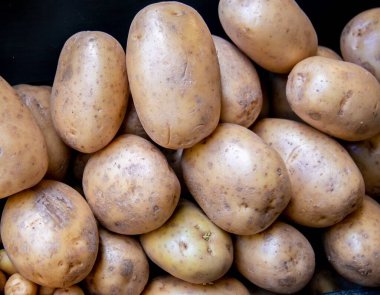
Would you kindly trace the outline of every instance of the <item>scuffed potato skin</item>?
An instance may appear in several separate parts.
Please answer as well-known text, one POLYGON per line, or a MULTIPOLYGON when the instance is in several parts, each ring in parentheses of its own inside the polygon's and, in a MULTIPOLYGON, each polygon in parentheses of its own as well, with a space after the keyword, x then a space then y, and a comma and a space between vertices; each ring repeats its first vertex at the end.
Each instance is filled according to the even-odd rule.
POLYGON ((4 287, 4 294, 7 295, 37 295, 38 286, 34 283, 28 280, 18 273, 16 273, 9 277, 4 287))

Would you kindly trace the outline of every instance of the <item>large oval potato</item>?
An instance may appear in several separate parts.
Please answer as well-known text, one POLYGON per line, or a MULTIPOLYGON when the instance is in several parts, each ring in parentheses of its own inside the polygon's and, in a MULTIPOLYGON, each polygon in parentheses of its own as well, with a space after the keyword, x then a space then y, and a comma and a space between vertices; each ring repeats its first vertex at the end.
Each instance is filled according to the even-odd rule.
POLYGON ((256 285, 268 290, 278 293, 285 294, 295 293, 305 287, 312 277, 315 266, 315 255, 312 247, 306 238, 297 230, 293 227, 285 223, 276 221, 271 227, 260 233, 248 236, 238 236, 235 243, 235 263, 239 272, 256 285))
POLYGON ((373 287, 380 286, 380 204, 374 200, 366 196, 363 201, 362 207, 357 210, 342 221, 327 230, 324 237, 324 246, 328 260, 339 274, 351 281, 360 285, 373 287))
POLYGON ((59 58, 51 95, 51 109, 54 126, 62 139, 71 147, 83 153, 91 153, 101 149, 109 143, 118 131, 126 111, 129 89, 128 84, 124 50, 115 38, 103 32, 95 31, 83 31, 75 34, 66 41, 61 51, 59 58))
POLYGON ((86 198, 96 217, 103 226, 116 233, 132 235, 146 233, 159 227, 167 221, 174 211, 179 199, 181 187, 174 172, 169 165, 164 155, 150 142, 138 136, 130 134, 126 134, 118 137, 105 148, 93 155, 86 164, 83 176, 83 188, 86 198))
POLYGON ((220 117, 221 101, 221 87, 219 66, 216 52, 211 35, 204 21, 197 11, 182 3, 172 1, 152 4, 147 6, 137 13, 130 27, 127 44, 127 67, 131 90, 137 112, 143 126, 150 138, 158 144, 166 148, 177 149, 189 147, 200 141, 211 133, 217 125, 220 117))
POLYGON ((64 143, 57 133, 52 122, 50 105, 51 87, 49 86, 36 86, 24 84, 21 84, 13 86, 19 96, 23 102, 31 111, 44 136, 47 148, 48 158, 48 167, 46 177, 61 180, 65 177, 69 165, 70 155, 70 150, 64 143))
POLYGON ((268 119, 256 123, 253 129, 264 141, 278 151, 285 163, 290 176, 293 194, 290 202, 284 213, 292 220, 300 224, 311 227, 325 227, 333 225, 358 208, 364 196, 364 183, 361 173, 345 149, 334 140, 326 135, 302 123, 283 119, 268 119))
POLYGON ((351 63, 318 56, 310 57, 298 63, 292 70, 288 77, 288 81, 286 87, 286 96, 293 111, 303 120, 312 126, 328 134, 338 138, 350 141, 357 141, 369 138, 380 132, 380 84, 372 74, 358 65, 351 63))
POLYGON ((316 54, 318 43, 317 36, 312 24, 308 18, 294 0, 257 0, 253 1, 237 0, 221 0, 219 3, 219 19, 225 31, 234 43, 253 60, 262 67, 267 70, 278 73, 286 73, 290 71, 294 65, 303 59, 316 54))
POLYGON ((98 231, 96 221, 88 205, 82 196, 66 184, 50 180, 43 180, 37 186, 14 195, 7 199, 1 218, 1 232, 4 246, 11 260, 19 273, 27 279, 40 285, 57 288, 66 288, 84 279, 91 270, 95 262, 98 250, 98 231))
POLYGON ((277 152, 261 140, 258 136, 248 129, 239 125, 227 123, 221 123, 209 137, 191 148, 184 151, 181 163, 185 182, 189 190, 197 202, 210 219, 217 225, 226 231, 236 234, 247 235, 256 233, 265 229, 277 218, 287 205, 291 197, 291 189, 289 176, 285 164, 277 152))
POLYGON ((151 260, 165 271, 178 278, 194 284, 203 284, 212 282, 222 277, 229 269, 233 260, 233 249, 231 237, 225 232, 210 221, 204 213, 197 207, 189 201, 182 200, 171 218, 161 227, 151 232, 140 236, 141 243, 145 252, 151 260))
POLYGON ((42 133, 29 109, 25 106, 17 95, 14 89, 0 76, 0 199, 21 191, 30 187, 38 183, 44 176, 48 167, 48 155, 45 140, 42 133))

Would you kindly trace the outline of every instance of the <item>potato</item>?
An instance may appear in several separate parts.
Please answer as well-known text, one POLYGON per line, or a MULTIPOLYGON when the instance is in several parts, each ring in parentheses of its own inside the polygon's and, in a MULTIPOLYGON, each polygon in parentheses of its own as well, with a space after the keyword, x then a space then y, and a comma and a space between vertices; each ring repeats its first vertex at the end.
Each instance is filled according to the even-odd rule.
POLYGON ((325 227, 333 225, 358 208, 364 196, 364 182, 359 170, 345 149, 334 140, 326 135, 302 123, 281 119, 267 119, 260 120, 252 130, 268 144, 278 151, 285 163, 290 176, 293 194, 290 202, 284 213, 289 218, 295 222, 310 227, 325 227))
POLYGON ((229 269, 233 260, 233 248, 231 238, 228 234, 213 224, 201 210, 189 201, 182 200, 171 218, 161 227, 151 232, 140 236, 141 243, 145 252, 152 261, 164 270, 174 276, 185 281, 196 284, 210 283, 222 277, 229 269))
POLYGON ((309 289, 310 295, 318 295, 327 293, 332 292, 337 292, 341 290, 340 286, 339 286, 336 273, 333 272, 327 269, 318 269, 320 270, 316 270, 309 284, 309 289))
POLYGON ((18 273, 14 274, 8 278, 4 287, 4 294, 7 295, 36 295, 37 293, 38 286, 34 283, 28 280, 18 273))
POLYGON ((219 66, 216 52, 211 35, 205 22, 196 10, 184 4, 172 1, 155 3, 147 6, 137 13, 131 24, 128 37, 126 55, 129 82, 137 113, 145 130, 151 139, 161 146, 172 149, 178 149, 190 147, 200 141, 211 133, 217 125, 220 117, 221 101, 221 87, 219 66))
POLYGON ((366 70, 359 66, 348 62, 340 61, 329 58, 315 56, 303 60, 294 67, 289 75, 286 90, 286 96, 293 111, 304 121, 314 127, 332 136, 349 141, 357 141, 369 138, 380 132, 380 85, 374 76, 366 70))
POLYGON ((42 286, 58 288, 66 288, 84 279, 91 270, 95 262, 98 249, 98 233, 96 221, 88 205, 80 194, 66 184, 50 180, 43 180, 37 186, 14 195, 8 199, 3 210, 1 221, 1 233, 5 249, 11 260, 20 274, 27 279, 42 286))
POLYGON ((288 73, 296 63, 309 56, 315 55, 318 43, 317 36, 312 24, 308 18, 294 0, 274 0, 270 1, 260 0, 253 1, 233 0, 221 0, 219 3, 219 19, 225 31, 234 43, 253 60, 262 67, 269 71, 279 73, 288 73))
POLYGON ((341 34, 340 41, 340 47, 342 54, 344 60, 360 65, 369 71, 380 81, 380 62, 379 57, 380 35, 380 7, 367 10, 360 13, 350 20, 345 26, 341 34))
POLYGON ((45 141, 41 131, 34 119, 29 109, 23 104, 13 88, 0 76, 0 198, 6 197, 28 188, 38 183, 46 173, 48 165, 48 157, 45 141))
POLYGON ((284 162, 275 150, 264 143, 258 136, 248 129, 238 125, 229 123, 221 123, 212 135, 193 147, 185 150, 182 159, 182 169, 185 182, 189 190, 197 202, 210 219, 217 225, 226 231, 236 234, 247 235, 256 233, 265 229, 277 218, 287 205, 291 197, 291 189, 289 176, 284 162))
POLYGON ((53 295, 55 290, 57 289, 48 287, 43 286, 40 286, 38 290, 38 295, 53 295))
POLYGON ((94 154, 86 164, 83 177, 83 187, 86 198, 94 214, 102 225, 109 230, 117 233, 130 235, 146 233, 159 227, 166 222, 173 212, 178 202, 180 194, 180 184, 175 174, 168 164, 163 154, 150 142, 138 136, 130 134, 120 136, 104 149, 94 154))
POLYGON ((260 81, 253 63, 237 48, 233 44, 222 38, 217 36, 212 36, 216 49, 220 68, 222 92, 222 101, 220 121, 227 123, 233 123, 247 127, 251 126, 258 116, 262 107, 262 95, 260 81))
POLYGON ((143 127, 136 111, 136 109, 133 102, 132 98, 129 102, 126 114, 123 121, 119 131, 120 134, 126 134, 124 133, 137 135, 146 139, 150 140, 149 136, 148 136, 143 127))
POLYGON ((224 277, 216 281, 211 284, 192 284, 169 275, 156 277, 151 281, 145 289, 142 295, 179 295, 177 294, 186 295, 196 294, 215 295, 249 295, 249 293, 245 286, 241 282, 234 278, 230 277, 224 277))
POLYGON ((48 167, 46 177, 58 180, 62 180, 65 176, 68 168, 70 157, 70 149, 66 146, 57 133, 54 127, 51 116, 50 105, 51 86, 35 86, 24 84, 20 84, 13 87, 24 104, 29 108, 42 132, 46 143, 48 156, 48 167))
POLYGON ((60 53, 52 90, 51 101, 51 108, 53 123, 60 137, 71 147, 83 153, 92 153, 106 146, 116 134, 122 122, 126 111, 129 89, 128 84, 124 50, 115 38, 103 32, 95 31, 83 31, 75 34, 66 41, 60 53))
POLYGON ((123 294, 140 294, 144 288, 148 280, 149 274, 149 267, 148 260, 139 242, 132 237, 125 236, 112 233, 104 229, 100 229, 99 233, 100 239, 100 249, 96 263, 92 270, 85 280, 87 289, 90 294, 104 295, 123 294))
POLYGON ((329 48, 324 46, 318 46, 316 56, 319 56, 333 59, 342 61, 342 59, 336 52, 329 48))
POLYGON ((324 237, 324 246, 326 253, 328 259, 337 272, 345 278, 353 282, 364 286, 375 287, 380 285, 380 205, 374 200, 367 196, 363 200, 362 207, 357 210, 342 221, 327 230, 324 237))
POLYGON ((54 295, 83 295, 85 294, 82 289, 78 286, 76 285, 75 285, 68 287, 63 289, 63 288, 56 289, 53 294, 54 295))
POLYGON ((6 275, 1 271, 0 272, 0 293, 3 294, 4 292, 4 290, 7 279, 6 275))
POLYGON ((11 260, 10 260, 8 255, 5 249, 1 249, 0 252, 0 270, 4 272, 8 275, 11 275, 17 272, 17 270, 11 260))
POLYGON ((235 243, 235 263, 238 271, 253 283, 258 286, 273 292, 284 294, 288 294, 296 292, 302 289, 310 280, 313 274, 315 266, 315 257, 313 249, 307 239, 297 230, 293 227, 283 222, 276 221, 271 227, 260 233, 248 236, 238 236, 235 243))

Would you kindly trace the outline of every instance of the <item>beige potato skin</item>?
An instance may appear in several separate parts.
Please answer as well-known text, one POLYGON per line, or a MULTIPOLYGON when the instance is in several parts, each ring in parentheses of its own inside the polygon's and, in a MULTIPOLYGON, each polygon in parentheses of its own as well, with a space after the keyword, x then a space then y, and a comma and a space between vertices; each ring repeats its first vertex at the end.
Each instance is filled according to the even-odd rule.
POLYGON ((99 233, 100 237, 100 249, 96 264, 89 275, 86 277, 85 282, 87 289, 90 294, 105 295, 115 295, 124 294, 129 295, 140 294, 143 290, 148 280, 149 274, 149 267, 148 260, 140 244, 135 238, 112 233, 104 229, 100 229, 99 233))
POLYGON ((162 226, 156 230, 140 236, 141 243, 145 252, 152 261, 168 273, 178 278, 190 283, 199 284, 210 283, 222 277, 229 269, 233 260, 233 249, 231 237, 225 232, 212 223, 200 209, 189 201, 182 200, 171 218, 162 226))
POLYGON ((11 275, 17 272, 17 270, 7 254, 5 249, 1 249, 0 252, 0 270, 4 272, 8 275, 11 275))
POLYGON ((226 231, 236 234, 247 235, 254 234, 267 228, 280 214, 288 204, 292 194, 289 176, 285 165, 279 154, 265 143, 255 134, 247 128, 235 124, 221 123, 212 135, 193 147, 185 150, 182 159, 182 169, 185 182, 192 195, 203 210, 214 223, 226 231))
POLYGON ((357 141, 369 138, 380 132, 380 85, 376 79, 370 72, 355 64, 316 56, 303 60, 294 67, 289 75, 286 90, 286 95, 289 103, 292 109, 302 120, 325 133, 338 138, 350 141, 357 141))
POLYGON ((137 113, 145 130, 151 139, 161 146, 172 149, 177 149, 190 147, 210 134, 216 127, 220 118, 221 100, 221 87, 219 66, 216 52, 210 32, 200 14, 188 5, 173 1, 171 2, 162 2, 149 5, 138 12, 131 24, 128 37, 126 55, 129 82, 137 113))
POLYGON ((281 119, 267 119, 260 120, 252 130, 267 143, 277 150, 284 161, 290 176, 293 194, 290 203, 284 212, 291 220, 302 225, 312 227, 325 227, 330 226, 340 221, 350 213, 357 209, 360 205, 364 196, 364 182, 359 170, 345 149, 334 140, 326 135, 302 123, 281 119))
POLYGON ((379 58, 380 50, 379 52, 380 42, 380 8, 373 8, 360 13, 354 17, 345 25, 340 38, 340 47, 342 54, 344 60, 357 64, 368 70, 370 72, 380 81, 380 62, 379 58))
POLYGON ((83 295, 85 294, 82 289, 78 286, 76 285, 75 285, 65 288, 56 289, 53 294, 54 295, 83 295))
POLYGON ((24 84, 21 84, 13 86, 16 92, 23 102, 31 111, 36 122, 43 133, 46 144, 48 156, 48 167, 46 177, 58 180, 62 180, 65 176, 69 165, 70 157, 70 149, 64 143, 57 133, 52 122, 50 105, 51 87, 49 86, 36 86, 24 84))
POLYGON ((337 272, 345 278, 353 282, 364 286, 375 287, 380 286, 380 255, 379 251, 380 247, 380 205, 370 197, 366 196, 363 201, 362 207, 357 210, 342 221, 327 230, 324 237, 324 247, 328 259, 337 272))
POLYGON ((127 106, 129 89, 125 61, 125 52, 116 39, 106 33, 97 31, 83 31, 75 34, 66 41, 61 51, 59 58, 51 95, 51 108, 53 123, 58 133, 67 145, 83 153, 92 153, 106 146, 116 134, 123 120, 127 106))
POLYGON ((239 0, 221 0, 219 3, 219 19, 225 31, 234 43, 253 60, 262 67, 269 71, 279 73, 288 73, 296 63, 309 56, 316 55, 318 41, 316 33, 311 22, 294 0, 255 0, 251 1, 239 0))
POLYGON ((315 257, 313 249, 307 239, 297 230, 293 227, 285 223, 277 221, 270 227, 266 230, 256 235, 244 236, 237 236, 235 243, 235 264, 239 272, 256 285, 273 292, 284 294, 289 294, 294 293, 302 289, 310 280, 314 272, 315 264, 315 257))
POLYGON ((318 46, 316 56, 319 56, 333 59, 342 61, 342 59, 339 54, 336 53, 336 52, 329 48, 324 46, 318 46))
POLYGON ((123 121, 119 131, 120 134, 132 134, 137 135, 146 139, 150 140, 149 136, 148 136, 143 127, 136 111, 136 109, 133 102, 132 98, 129 102, 126 114, 123 121))
POLYGON ((94 154, 86 164, 83 177, 83 187, 86 198, 96 217, 105 228, 117 233, 129 235, 146 233, 159 227, 167 221, 173 212, 178 202, 181 190, 179 182, 174 172, 170 167, 164 155, 150 142, 133 134, 126 134, 120 136, 104 149, 94 154))
POLYGON ((38 291, 38 295, 53 295, 55 290, 57 289, 43 286, 39 286, 38 291))
POLYGON ((227 40, 217 36, 212 36, 217 53, 220 68, 222 92, 222 103, 220 121, 227 123, 233 123, 247 127, 251 126, 258 116, 262 107, 262 95, 259 77, 253 64, 240 50, 227 40))
POLYGON ((95 262, 98 249, 98 233, 96 221, 88 205, 82 196, 73 189, 65 184, 50 180, 43 180, 36 186, 8 198, 4 208, 1 220, 1 232, 5 249, 19 273, 27 279, 44 286, 58 288, 66 288, 84 279, 91 270, 95 262))
POLYGON ((23 104, 13 88, 0 76, 0 198, 4 198, 28 188, 38 183, 44 176, 47 170, 48 164, 48 158, 46 144, 42 133, 29 109, 23 104))
POLYGON ((160 276, 153 279, 147 286, 142 294, 143 295, 193 295, 203 294, 208 295, 248 295, 250 294, 245 286, 241 282, 234 278, 230 277, 225 277, 220 279, 216 281, 211 284, 206 284, 202 285, 189 283, 172 276, 168 275, 166 276, 160 276))
POLYGON ((18 273, 16 273, 9 277, 4 287, 4 294, 7 295, 35 295, 37 294, 38 286, 34 283, 28 280, 18 273))

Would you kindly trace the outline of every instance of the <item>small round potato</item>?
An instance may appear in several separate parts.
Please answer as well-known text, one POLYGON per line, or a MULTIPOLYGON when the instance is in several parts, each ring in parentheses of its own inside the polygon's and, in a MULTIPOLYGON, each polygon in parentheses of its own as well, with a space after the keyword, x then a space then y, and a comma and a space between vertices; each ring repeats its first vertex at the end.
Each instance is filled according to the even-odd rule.
POLYGON ((235 263, 239 272, 256 285, 273 292, 284 294, 294 293, 302 289, 310 280, 314 272, 315 264, 315 257, 313 249, 307 239, 297 230, 293 227, 285 223, 276 221, 271 227, 258 234, 247 236, 238 236, 235 243, 235 263))
POLYGON ((228 123, 221 123, 209 137, 191 148, 185 150, 182 159, 182 169, 185 182, 192 195, 203 210, 214 223, 226 231, 236 234, 245 235, 254 234, 263 230, 273 223, 287 205, 291 197, 291 188, 289 176, 285 165, 279 154, 272 148, 263 142, 258 136, 248 129, 239 125, 228 123))
POLYGON ((242 283, 236 279, 231 277, 225 277, 220 279, 216 281, 211 284, 194 284, 184 281, 172 276, 169 275, 165 276, 160 276, 153 279, 147 286, 142 294, 143 295, 193 295, 199 294, 210 295, 248 295, 250 294, 246 287, 242 283))
POLYGON ((317 51, 316 56, 319 56, 333 59, 342 61, 342 59, 336 52, 329 48, 324 46, 318 46, 318 47, 317 51))
POLYGON ((278 73, 288 73, 296 63, 307 57, 315 55, 318 43, 317 36, 312 24, 308 18, 294 0, 274 0, 270 1, 262 0, 251 1, 233 0, 221 0, 219 3, 219 19, 225 31, 234 43, 254 61, 266 70, 278 73))
POLYGON ((337 272, 345 278, 357 284, 372 287, 380 286, 380 204, 366 195, 363 201, 362 207, 357 210, 342 221, 327 230, 324 239, 324 245, 327 257, 330 262, 337 272))
POLYGON ((213 40, 216 48, 220 69, 222 92, 222 101, 220 121, 227 123, 233 123, 247 127, 251 126, 258 116, 262 107, 262 94, 260 81, 253 63, 237 48, 231 43, 217 36, 213 36, 213 40))
POLYGON ((363 68, 355 64, 351 63, 318 56, 314 56, 306 59, 300 62, 294 67, 289 75, 286 90, 286 95, 292 109, 302 120, 325 133, 338 138, 350 141, 357 141, 369 138, 380 132, 380 84, 372 74, 363 68))
POLYGON ((85 281, 87 289, 91 294, 104 295, 131 294, 140 294, 144 288, 148 280, 149 274, 149 267, 148 260, 143 250, 138 241, 131 237, 112 233, 104 229, 99 229, 100 245, 98 258, 90 274, 86 277, 85 281))
MULTIPOLYGON (((85 295, 85 294, 82 289, 78 286, 76 285, 71 286, 66 288, 60 288, 55 290, 53 294, 54 295, 85 295)), ((107 293, 110 294, 112 293, 107 293)))
POLYGON ((75 34, 68 39, 64 45, 60 54, 52 90, 51 101, 51 109, 54 126, 62 139, 71 147, 83 153, 92 153, 106 146, 116 134, 122 122, 126 111, 129 91, 125 61, 125 52, 117 40, 104 32, 94 31, 83 31, 75 34))
POLYGON ((101 224, 109 230, 117 233, 129 235, 140 234, 154 230, 164 224, 172 214, 178 202, 181 188, 177 177, 169 165, 164 155, 150 142, 138 136, 130 134, 120 136, 104 149, 94 154, 86 164, 83 177, 83 187, 86 198, 95 215, 101 224))
POLYGON ((282 119, 267 118, 256 123, 252 130, 268 144, 278 151, 285 163, 290 176, 293 194, 290 202, 284 213, 294 222, 311 227, 325 227, 333 225, 358 208, 364 196, 364 183, 362 175, 347 151, 333 139, 303 123, 282 119))
POLYGON ((8 254, 7 254, 5 249, 1 249, 0 252, 0 270, 4 272, 8 275, 11 275, 17 272, 17 270, 12 262, 9 258, 8 254))
POLYGON ((225 232, 212 223, 200 209, 189 201, 182 200, 171 218, 161 227, 140 237, 141 243, 145 252, 151 260, 165 271, 178 278, 194 284, 203 284, 212 282, 222 277, 229 269, 233 260, 233 249, 231 237, 225 232))
POLYGON ((43 133, 47 148, 48 158, 48 168, 46 177, 58 180, 62 180, 65 176, 69 165, 70 155, 70 150, 68 146, 66 146, 57 133, 52 122, 50 106, 51 86, 35 86, 24 84, 14 86, 14 88, 23 102, 31 111, 38 125, 43 133))
POLYGON ((66 184, 50 180, 43 180, 37 186, 14 195, 7 199, 1 218, 1 232, 4 246, 11 260, 20 274, 29 280, 44 286, 59 288, 66 288, 84 279, 91 270, 95 262, 98 249, 98 231, 96 221, 88 205, 82 196, 66 184))
POLYGON ((6 282, 4 289, 4 294, 7 295, 37 295, 38 286, 34 283, 28 280, 18 273, 16 273, 11 276, 10 276, 6 282))

